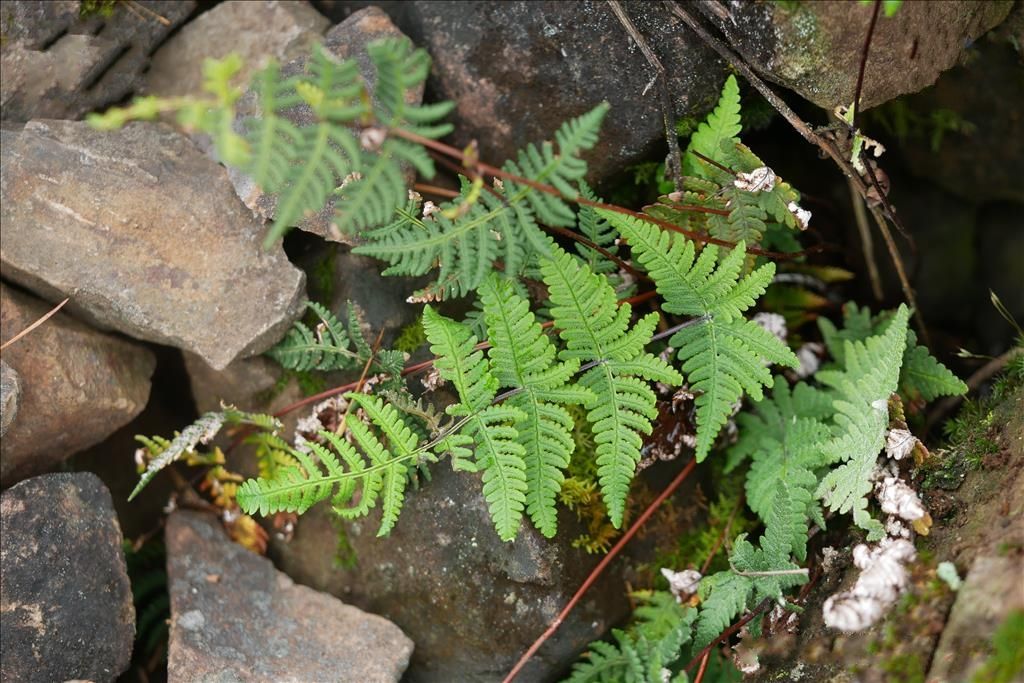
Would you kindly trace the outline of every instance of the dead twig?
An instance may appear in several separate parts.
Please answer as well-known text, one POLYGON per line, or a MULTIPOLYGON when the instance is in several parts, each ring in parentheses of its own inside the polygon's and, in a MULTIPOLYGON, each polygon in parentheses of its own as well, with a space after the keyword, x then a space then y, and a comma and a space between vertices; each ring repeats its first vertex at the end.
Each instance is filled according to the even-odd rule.
POLYGON ((883 297, 882 286, 877 264, 874 255, 873 238, 867 216, 864 199, 860 196, 854 183, 848 179, 855 220, 861 243, 863 256, 867 269, 874 297, 878 301, 882 301, 883 297))
MULTIPOLYGON (((989 361, 975 372, 967 379, 968 393, 976 391, 979 387, 1003 369, 1015 357, 1024 353, 1024 348, 1018 346, 989 361)), ((928 416, 925 426, 925 433, 929 432, 933 427, 957 407, 966 398, 966 394, 962 396, 955 396, 946 398, 937 404, 928 416)))
POLYGON ((55 306, 49 311, 23 330, 7 341, 0 345, 0 351, 2 351, 22 338, 41 325, 60 310, 70 300, 69 296, 55 306))
POLYGON ((665 138, 669 151, 667 160, 670 174, 675 190, 680 191, 682 187, 681 153, 673 120, 671 115, 674 109, 666 78, 666 71, 660 60, 630 19, 618 0, 608 0, 609 5, 622 26, 638 46, 655 73, 654 77, 645 88, 642 94, 646 94, 655 82, 659 82, 659 90, 665 138))
POLYGON ((589 575, 567 604, 542 635, 532 644, 505 678, 503 683, 511 683, 541 646, 554 634, 586 592, 595 582, 612 561, 665 500, 683 483, 696 466, 696 459, 691 459, 688 463, 665 489, 647 508, 637 519, 589 575))

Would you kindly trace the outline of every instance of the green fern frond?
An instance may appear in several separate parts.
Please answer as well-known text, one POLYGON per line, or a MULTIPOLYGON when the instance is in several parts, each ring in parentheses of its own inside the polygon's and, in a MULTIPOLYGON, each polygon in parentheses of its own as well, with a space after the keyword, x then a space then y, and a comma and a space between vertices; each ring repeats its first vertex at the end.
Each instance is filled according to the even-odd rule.
POLYGON ((698 594, 701 599, 701 607, 694 629, 693 643, 695 649, 702 649, 719 636, 746 607, 753 588, 753 580, 726 570, 704 578, 700 583, 698 594))
MULTIPOLYGON (((616 237, 615 231, 607 221, 597 214, 593 207, 581 204, 577 216, 577 229, 587 240, 613 254, 618 253, 618 247, 615 243, 616 237)), ((576 247, 577 251, 594 273, 605 274, 616 272, 618 265, 593 248, 577 243, 576 247)), ((601 201, 584 181, 580 179, 579 184, 580 196, 591 201, 601 201)))
MULTIPOLYGON (((355 252, 383 260, 390 264, 383 274, 418 276, 438 268, 436 282, 416 296, 422 299, 441 299, 463 296, 478 288, 493 270, 495 262, 502 261, 505 275, 511 277, 521 274, 539 259, 552 255, 553 241, 537 225, 538 218, 547 224, 561 226, 574 224, 575 215, 568 203, 561 198, 507 180, 486 193, 464 180, 461 195, 428 218, 420 218, 418 202, 400 209, 398 219, 389 225, 366 233, 367 243, 356 248, 355 252)), ((557 152, 550 142, 539 147, 530 145, 520 152, 518 163, 509 162, 504 169, 535 182, 550 184, 570 198, 578 196, 574 184, 583 178, 587 165, 578 156, 595 144, 601 121, 608 108, 605 104, 580 117, 568 121, 556 132, 557 152)))
POLYGON ((440 448, 453 452, 456 468, 483 471, 483 492, 499 537, 510 542, 516 536, 526 501, 527 484, 524 447, 518 441, 518 431, 510 424, 524 421, 527 415, 511 405, 491 405, 499 385, 481 351, 475 350, 476 340, 466 325, 445 318, 428 306, 424 310, 423 325, 433 353, 437 356, 435 367, 442 377, 454 385, 461 401, 448 407, 447 413, 465 420, 459 439, 447 439, 440 448), (468 463, 469 450, 465 447, 471 443, 474 448, 475 463, 468 463))
POLYGON ((165 439, 141 437, 135 437, 155 457, 149 462, 138 483, 127 500, 132 501, 158 473, 174 462, 183 459, 193 452, 198 445, 209 443, 225 425, 249 424, 261 428, 269 428, 275 430, 281 428, 281 423, 271 416, 239 411, 233 408, 227 407, 221 411, 206 413, 179 433, 169 442, 165 439))
POLYGON ((753 244, 760 244, 766 229, 767 213, 761 204, 760 193, 756 194, 733 187, 727 187, 721 196, 729 212, 727 216, 716 214, 710 214, 707 219, 708 228, 711 235, 716 238, 733 242, 743 242, 753 244))
POLYGON ((354 402, 374 427, 386 440, 386 445, 355 413, 347 416, 346 425, 355 445, 331 432, 321 431, 320 436, 327 445, 307 441, 309 453, 293 448, 289 452, 297 464, 277 470, 274 477, 247 480, 238 490, 237 502, 245 513, 266 515, 282 511, 303 513, 318 502, 331 498, 336 512, 347 519, 367 515, 381 500, 382 518, 378 536, 388 535, 397 520, 403 502, 408 469, 422 460, 433 460, 428 450, 417 446, 418 438, 394 408, 374 396, 349 393, 345 397, 354 402))
POLYGON ((738 136, 742 128, 740 113, 740 97, 738 83, 734 75, 729 75, 723 86, 723 90, 717 105, 704 122, 700 124, 690 140, 683 162, 683 170, 685 174, 693 176, 703 176, 702 169, 706 169, 708 165, 691 153, 697 152, 727 166, 732 162, 731 156, 725 151, 731 148, 733 142, 738 142, 738 136))
POLYGON ((537 323, 527 300, 515 294, 512 283, 493 274, 480 289, 484 313, 492 348, 489 354, 495 375, 502 387, 522 390, 506 402, 524 412, 525 419, 516 424, 519 443, 523 446, 527 489, 527 511, 536 527, 549 538, 554 536, 557 524, 556 498, 560 490, 574 447, 572 432, 575 423, 563 404, 578 405, 590 403, 595 398, 589 390, 569 383, 580 367, 578 359, 555 363, 556 349, 537 323))
POLYGON ((868 515, 866 497, 872 490, 871 474, 884 443, 884 435, 889 423, 888 399, 897 389, 903 353, 906 343, 909 312, 905 305, 901 305, 892 319, 885 333, 862 341, 845 341, 843 354, 845 367, 843 371, 818 371, 817 378, 838 392, 834 404, 836 412, 833 438, 823 445, 823 454, 827 463, 843 463, 828 473, 821 482, 816 493, 830 510, 844 513, 852 510, 855 523, 869 532, 868 540, 878 540, 884 533, 881 524, 868 515))
POLYGON ((797 367, 798 361, 794 354, 772 334, 742 315, 763 294, 774 274, 774 264, 767 263, 745 276, 740 276, 746 253, 742 242, 717 263, 718 248, 707 244, 696 259, 694 245, 680 235, 663 231, 655 225, 633 217, 599 210, 629 242, 640 264, 649 272, 664 300, 663 309, 673 314, 695 316, 698 322, 677 332, 669 342, 676 349, 692 389, 702 393, 696 399, 698 425, 696 455, 699 462, 706 458, 721 428, 744 392, 758 401, 762 396, 762 386, 769 386, 772 380, 766 363, 776 363, 797 367))
POLYGON ((650 434, 652 420, 656 417, 655 396, 646 381, 659 381, 674 385, 681 383, 682 377, 664 361, 642 350, 651 338, 657 319, 655 314, 648 314, 630 329, 631 307, 627 304, 617 307, 614 291, 604 278, 592 272, 576 258, 559 250, 553 260, 543 261, 541 268, 545 282, 548 286, 552 305, 551 311, 566 347, 558 356, 565 361, 575 360, 590 366, 579 380, 579 384, 591 390, 596 398, 587 405, 595 439, 599 480, 613 526, 620 529, 629 487, 640 457, 641 434, 650 434))
POLYGON ((929 402, 941 396, 962 396, 968 391, 967 385, 951 371, 931 355, 927 347, 917 344, 916 332, 908 329, 906 349, 903 358, 900 377, 900 393, 902 397, 911 400, 918 397, 924 401, 929 402))

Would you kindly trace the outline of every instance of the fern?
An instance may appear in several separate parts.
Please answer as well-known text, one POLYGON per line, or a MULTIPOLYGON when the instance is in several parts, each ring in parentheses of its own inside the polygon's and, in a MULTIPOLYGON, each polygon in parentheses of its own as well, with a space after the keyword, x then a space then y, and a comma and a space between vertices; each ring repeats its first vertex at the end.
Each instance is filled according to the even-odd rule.
POLYGON ((298 372, 361 369, 373 356, 373 369, 397 377, 403 368, 405 357, 400 351, 378 350, 375 354, 363 337, 353 303, 348 302, 348 329, 323 305, 311 301, 306 304, 319 320, 314 330, 301 321, 296 321, 283 339, 266 353, 284 368, 298 372))
POLYGON ((526 500, 527 484, 524 446, 518 441, 518 433, 511 424, 528 419, 524 412, 511 405, 492 405, 499 385, 481 351, 474 351, 476 339, 465 325, 445 318, 428 306, 424 309, 423 324, 433 353, 439 357, 434 366, 456 389, 461 402, 448 406, 449 415, 464 419, 465 424, 460 433, 451 435, 441 443, 440 450, 452 452, 455 469, 483 472, 483 491, 496 530, 501 540, 510 541, 516 537, 526 500), (475 461, 469 461, 468 443, 474 446, 475 461))
POLYGON ((719 249, 712 245, 706 245, 695 261, 695 245, 676 233, 669 233, 643 220, 607 211, 599 211, 629 242, 639 262, 648 270, 664 300, 663 309, 673 314, 697 316, 697 323, 681 330, 671 338, 670 344, 677 349, 691 388, 702 393, 696 399, 698 427, 696 453, 699 462, 706 458, 718 433, 744 391, 756 399, 762 398, 762 387, 771 384, 771 375, 765 363, 778 363, 796 367, 798 362, 794 354, 771 333, 741 316, 762 294, 774 275, 774 264, 765 264, 746 276, 739 276, 746 254, 742 242, 716 264, 719 249))
POLYGON ((143 444, 152 458, 149 462, 138 483, 127 500, 132 501, 158 473, 173 463, 183 459, 193 453, 198 445, 210 443, 224 425, 251 425, 261 429, 276 430, 281 428, 281 423, 271 416, 244 412, 226 406, 222 411, 210 412, 204 414, 169 441, 160 437, 150 438, 136 435, 136 440, 143 444))
POLYGON ((640 602, 634 614, 637 622, 629 631, 613 630, 614 644, 600 641, 593 642, 584 660, 576 664, 566 683, 663 683, 670 681, 681 683, 687 680, 684 671, 672 676, 671 668, 679 668, 678 660, 690 638, 691 626, 697 610, 679 605, 671 594, 664 592, 645 593, 639 592, 632 595, 640 602))
POLYGON ((484 315, 492 345, 490 358, 500 386, 521 391, 506 403, 521 410, 525 418, 516 424, 519 443, 523 446, 527 489, 527 511, 537 528, 547 537, 555 536, 557 522, 555 505, 574 446, 572 435, 574 421, 563 405, 588 404, 596 398, 590 390, 568 383, 579 369, 579 359, 572 359, 559 363, 555 362, 556 349, 529 311, 529 302, 515 294, 511 283, 493 274, 481 287, 484 315))
POLYGON ((647 314, 630 329, 631 307, 627 304, 616 307, 614 291, 604 278, 594 273, 568 253, 558 251, 553 260, 543 261, 541 268, 545 282, 548 286, 556 324, 567 346, 558 356, 565 361, 575 360, 588 366, 579 383, 593 392, 595 398, 586 404, 595 439, 599 481, 613 526, 620 529, 629 487, 640 457, 641 434, 650 434, 652 420, 656 417, 655 396, 645 380, 677 385, 682 381, 681 376, 665 362, 642 350, 650 340, 657 321, 657 314, 647 314))
POLYGON ((834 406, 836 411, 833 438, 823 445, 823 454, 827 463, 843 463, 828 473, 820 483, 817 494, 829 509, 843 513, 852 511, 855 523, 869 532, 868 540, 878 540, 884 533, 882 525, 868 515, 866 497, 872 487, 870 476, 884 443, 884 435, 889 423, 888 398, 896 391, 907 334, 908 309, 901 304, 884 335, 870 337, 864 341, 845 341, 843 353, 845 367, 844 371, 820 370, 816 377, 838 393, 834 406))
POLYGON ((354 413, 346 416, 346 425, 355 445, 331 432, 323 431, 319 434, 326 444, 307 442, 308 452, 292 448, 290 454, 298 464, 281 468, 274 477, 246 481, 238 490, 237 501, 242 510, 250 514, 257 512, 264 516, 281 511, 303 513, 317 503, 331 497, 335 512, 348 519, 367 515, 381 501, 382 518, 378 536, 387 535, 396 522, 403 503, 409 468, 414 466, 422 459, 433 460, 427 449, 418 446, 418 437, 393 407, 373 396, 349 393, 345 397, 357 404, 368 420, 385 439, 387 444, 354 413))
MULTIPOLYGON (((967 386, 948 369, 931 355, 926 347, 917 344, 917 338, 913 330, 908 330, 906 346, 903 356, 899 384, 900 397, 907 401, 918 399, 927 402, 944 395, 956 396, 966 394, 967 386)), ((892 318, 884 313, 873 318, 868 307, 860 308, 853 302, 849 302, 843 307, 844 327, 840 330, 826 318, 819 318, 818 325, 828 350, 839 364, 844 363, 844 342, 864 340, 873 334, 883 333, 892 318)))
POLYGON ((738 142, 738 136, 742 128, 740 113, 740 97, 738 83, 734 75, 730 75, 725 82, 721 96, 717 105, 704 122, 700 124, 690 139, 683 161, 683 170, 687 175, 701 176, 701 169, 706 164, 692 153, 696 152, 727 166, 732 162, 728 151, 734 142, 738 142))
MULTIPOLYGON (((501 260, 506 276, 517 276, 540 258, 552 255, 553 242, 537 225, 538 220, 556 226, 574 225, 575 215, 565 200, 536 190, 528 185, 506 181, 487 193, 465 181, 460 197, 427 218, 418 218, 419 204, 415 202, 401 210, 393 223, 365 234, 368 243, 356 248, 355 252, 387 261, 392 265, 383 272, 389 275, 423 275, 438 267, 437 281, 416 297, 427 299, 439 299, 462 296, 478 288, 501 260)), ((530 145, 519 153, 518 162, 508 162, 503 169, 534 182, 553 185, 570 200, 578 195, 573 184, 582 179, 587 167, 578 155, 595 144, 599 127, 609 106, 602 104, 586 114, 562 125, 555 135, 558 148, 547 142, 538 147, 530 145)))

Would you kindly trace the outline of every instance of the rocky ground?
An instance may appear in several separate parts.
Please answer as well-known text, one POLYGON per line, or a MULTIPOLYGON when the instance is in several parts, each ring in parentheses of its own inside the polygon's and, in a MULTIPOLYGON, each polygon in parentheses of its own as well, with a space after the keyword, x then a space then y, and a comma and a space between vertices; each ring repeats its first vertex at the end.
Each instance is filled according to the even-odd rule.
MULTIPOLYGON (((266 251, 260 245, 277 200, 218 162, 208 140, 162 123, 134 123, 117 132, 99 132, 83 116, 142 94, 197 95, 203 59, 239 53, 249 75, 272 58, 297 71, 317 42, 339 57, 356 56, 376 37, 405 35, 429 51, 435 63, 422 98, 455 100, 453 145, 478 141, 481 158, 500 163, 528 140, 542 140, 564 120, 607 100, 612 105, 600 144, 589 155, 592 183, 609 192, 631 185, 629 166, 663 158, 667 105, 671 121, 701 118, 715 101, 730 68, 662 3, 623 2, 626 12, 661 60, 662 75, 634 45, 607 2, 577 2, 245 2, 118 0, 106 12, 79 0, 14 0, 0 5, 0 187, 0 341, 7 342, 67 297, 65 307, 4 351, 0 366, 0 520, 0 681, 126 680, 494 681, 503 675, 547 625, 601 558, 573 545, 581 523, 566 509, 556 541, 523 531, 511 545, 497 541, 477 484, 440 466, 408 502, 393 535, 377 540, 373 518, 341 528, 325 506, 270 528, 266 559, 230 541, 208 505, 182 494, 189 481, 162 479, 132 503, 135 433, 167 435, 224 401, 243 409, 273 412, 313 392, 261 354, 281 338, 312 296, 338 309, 348 299, 361 305, 370 328, 390 344, 418 315, 405 301, 418 283, 381 276, 377 262, 353 254, 330 233, 329 210, 303 219, 298 231, 266 251)), ((886 140, 893 199, 917 244, 902 248, 943 361, 960 346, 993 356, 1007 349, 1012 329, 988 302, 990 288, 1024 322, 1024 149, 1023 8, 1018 2, 908 3, 881 24, 864 82, 865 123, 886 140), (940 127, 935 111, 952 112, 974 129, 940 127)), ((1024 601, 1022 590, 1024 401, 1019 389, 993 408, 985 438, 998 444, 980 465, 926 491, 937 524, 923 544, 912 597, 887 623, 857 638, 837 636, 812 617, 784 646, 762 644, 763 680, 963 681, 984 665, 992 632, 1024 601), (934 578, 939 559, 952 561, 964 582, 957 592, 934 578)), ((868 7, 851 3, 699 3, 702 15, 809 119, 853 100, 868 7)), ((838 246, 837 265, 864 271, 845 180, 776 117, 744 139, 814 203, 824 239, 838 246)), ((557 681, 590 641, 603 636, 630 612, 625 583, 636 568, 616 562, 519 679, 557 681)), ((679 533, 691 515, 662 516, 646 541, 679 533)), ((838 568, 810 593, 812 606, 850 578, 838 568)), ((840 296, 870 299, 865 277, 840 296)), ((637 497, 651 499, 665 482, 654 475, 637 497)), ((899 300, 897 280, 884 273, 884 296, 899 300)), ((696 494, 689 488, 669 504, 684 510, 696 494)), ((251 94, 239 104, 243 113, 256 106, 251 94)))

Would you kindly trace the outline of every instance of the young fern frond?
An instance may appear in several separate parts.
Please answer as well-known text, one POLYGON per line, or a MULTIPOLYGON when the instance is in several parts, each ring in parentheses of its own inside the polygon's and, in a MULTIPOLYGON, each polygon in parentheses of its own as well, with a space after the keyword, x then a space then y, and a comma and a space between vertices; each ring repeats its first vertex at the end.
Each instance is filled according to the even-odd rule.
POLYGON ((686 175, 700 177, 705 174, 701 171, 709 165, 692 153, 697 152, 726 166, 730 166, 732 159, 731 151, 734 142, 738 142, 738 136, 742 128, 740 112, 740 96, 738 83, 734 75, 730 75, 726 80, 718 103, 705 121, 700 124, 692 136, 683 159, 683 170, 686 175))
POLYGON ((560 490, 574 447, 572 435, 573 419, 563 404, 589 404, 595 397, 587 388, 570 384, 580 365, 578 358, 555 363, 556 349, 537 323, 527 300, 515 294, 513 284, 493 273, 480 289, 485 319, 492 347, 489 354, 495 376, 502 387, 521 390, 505 402, 523 411, 524 419, 516 424, 519 443, 523 445, 527 491, 527 511, 536 527, 548 538, 555 536, 557 523, 556 498, 560 490))
POLYGON ((330 498, 336 512, 347 519, 365 516, 381 501, 382 519, 378 535, 388 534, 397 520, 403 502, 408 469, 416 465, 420 459, 433 460, 428 450, 417 446, 418 438, 394 408, 373 396, 349 393, 346 398, 357 403, 373 426, 386 439, 386 444, 357 415, 348 414, 345 425, 359 449, 332 432, 320 431, 326 445, 308 441, 309 453, 293 448, 290 452, 298 464, 280 469, 273 478, 260 478, 246 481, 238 490, 237 501, 242 510, 250 514, 257 512, 264 516, 281 511, 303 513, 318 502, 330 498))
MULTIPOLYGON (((561 198, 541 192, 528 185, 505 180, 490 193, 466 181, 458 198, 427 218, 420 218, 418 204, 405 208, 394 223, 366 233, 367 243, 356 248, 355 252, 384 260, 391 264, 383 273, 391 275, 423 275, 438 267, 437 281, 418 297, 440 299, 462 296, 478 288, 493 270, 495 262, 503 261, 505 275, 512 278, 552 253, 553 241, 537 226, 537 220, 556 226, 574 225, 575 215, 568 203, 561 198)), ((557 150, 549 143, 543 143, 540 148, 530 144, 520 153, 518 163, 508 162, 503 169, 533 181, 553 185, 571 199, 578 195, 574 184, 583 177, 587 166, 578 155, 595 144, 600 124, 609 106, 604 104, 582 116, 567 122, 556 132, 557 150)))
POLYGON ((456 388, 461 402, 448 406, 447 413, 465 419, 465 424, 460 433, 442 442, 440 449, 451 451, 455 468, 483 472, 483 493, 498 535, 504 541, 512 541, 517 533, 526 501, 527 484, 523 445, 518 442, 518 432, 511 424, 525 420, 527 415, 512 405, 492 405, 499 385, 481 351, 474 350, 476 339, 466 325, 445 318, 428 306, 424 310, 423 325, 433 353, 438 357, 434 368, 456 388), (469 443, 473 446, 474 461, 469 460, 469 443))
POLYGON ((868 514, 866 497, 872 490, 871 475, 885 440, 885 433, 889 424, 888 401, 897 388, 906 341, 909 310, 902 304, 889 324, 885 333, 862 341, 844 341, 844 371, 823 370, 816 373, 819 380, 836 391, 834 437, 825 443, 822 450, 826 463, 843 463, 828 473, 821 482, 816 493, 830 510, 845 513, 852 510, 855 524, 868 531, 868 540, 877 540, 885 534, 882 525, 868 514))
POLYGON ((701 392, 697 399, 697 435, 696 456, 699 462, 706 458, 721 428, 744 392, 759 400, 764 386, 769 386, 772 380, 766 362, 797 367, 798 359, 777 337, 742 315, 764 292, 774 274, 774 264, 767 263, 745 276, 740 275, 745 257, 745 246, 741 243, 718 261, 718 247, 707 244, 696 259, 694 245, 679 234, 666 232, 646 221, 612 212, 599 210, 600 214, 612 223, 629 242, 640 264, 648 270, 664 300, 663 309, 671 313, 698 317, 699 322, 679 331, 671 339, 692 389, 701 392))
MULTIPOLYGON (((615 229, 590 206, 581 203, 578 210, 577 221, 577 230, 592 243, 613 254, 618 253, 618 247, 615 243, 616 235, 615 229)), ((617 269, 618 265, 596 250, 581 243, 577 243, 576 248, 578 253, 584 260, 592 271, 599 274, 605 274, 614 273, 617 269)), ((593 201, 599 200, 585 181, 580 181, 580 196, 593 201)))
POLYGON ((671 366, 643 349, 650 340, 657 321, 657 314, 649 314, 630 328, 632 309, 627 303, 617 307, 614 291, 603 277, 592 272, 575 257, 559 250, 552 259, 542 262, 541 269, 550 293, 551 311, 566 347, 559 355, 562 360, 579 362, 589 366, 578 382, 593 392, 595 398, 586 404, 595 439, 599 481, 612 523, 617 529, 621 527, 628 490, 640 458, 641 434, 649 434, 656 415, 655 396, 647 381, 659 381, 672 385, 679 385, 683 379, 671 366))

